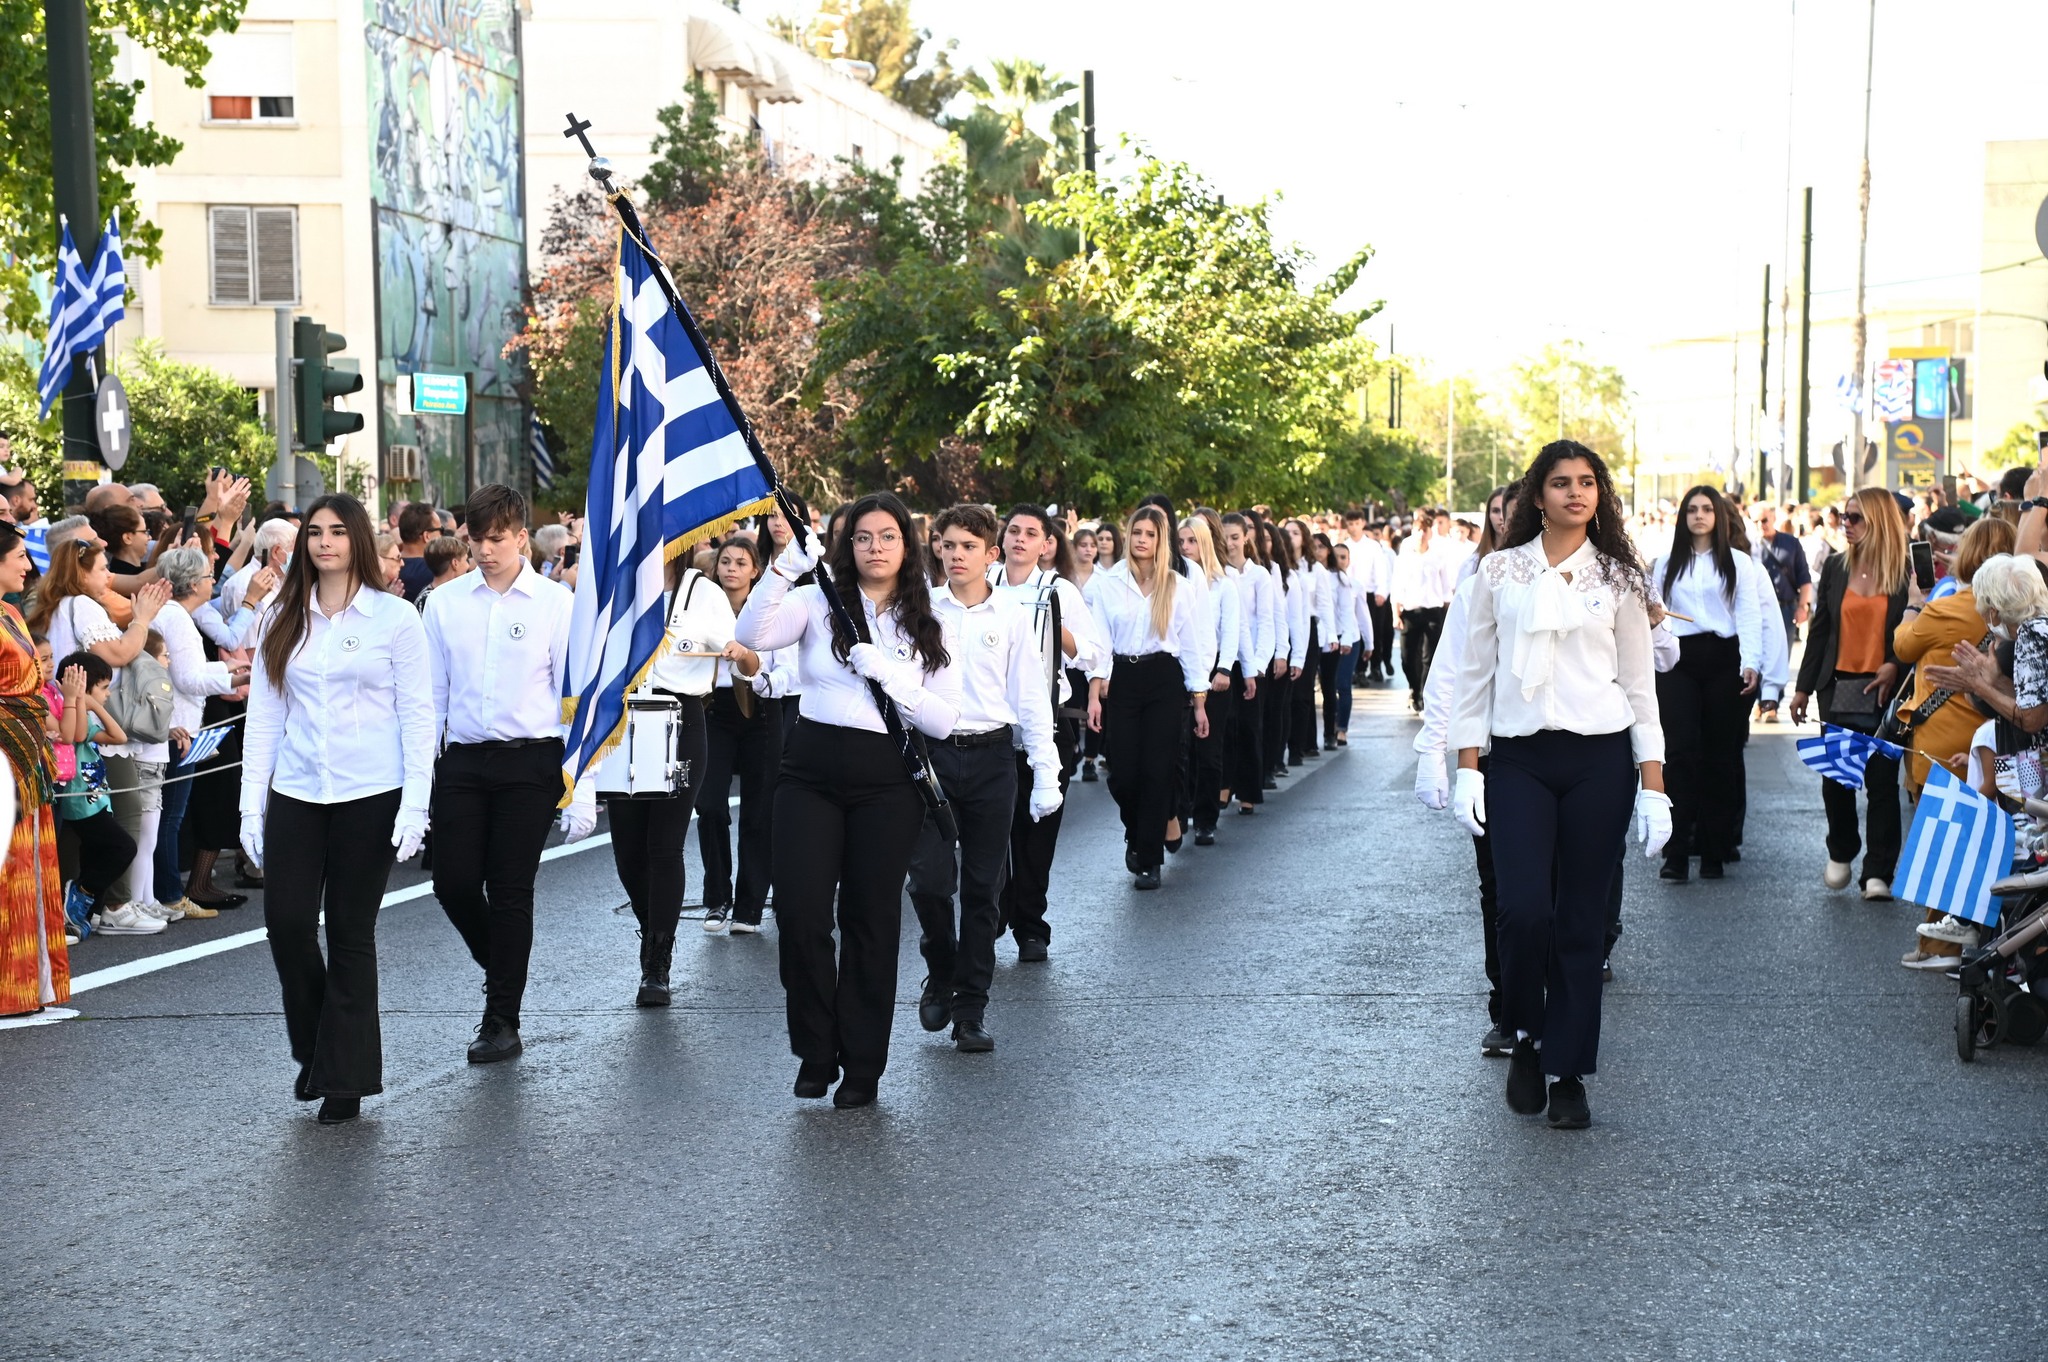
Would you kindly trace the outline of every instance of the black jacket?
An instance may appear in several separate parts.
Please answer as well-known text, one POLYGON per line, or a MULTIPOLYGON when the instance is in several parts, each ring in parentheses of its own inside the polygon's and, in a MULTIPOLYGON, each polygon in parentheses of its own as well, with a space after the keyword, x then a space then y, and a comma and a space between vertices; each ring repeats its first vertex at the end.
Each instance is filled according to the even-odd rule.
MULTIPOLYGON (((1830 719, 1838 650, 1842 600, 1847 588, 1848 554, 1842 552, 1830 556, 1822 568, 1795 691, 1817 697, 1821 721, 1830 719)), ((1888 598, 1883 644, 1886 662, 1898 663, 1894 645, 1895 633, 1903 619, 1907 596, 1903 586, 1888 598)))

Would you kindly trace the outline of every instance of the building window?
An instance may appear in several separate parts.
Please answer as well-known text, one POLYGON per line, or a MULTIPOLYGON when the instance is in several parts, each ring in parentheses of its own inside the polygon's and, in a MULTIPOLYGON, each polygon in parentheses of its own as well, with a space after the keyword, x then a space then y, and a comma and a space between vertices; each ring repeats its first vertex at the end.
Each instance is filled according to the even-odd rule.
POLYGON ((213 306, 255 306, 292 305, 299 302, 299 291, 296 207, 210 206, 208 210, 211 301, 213 306))
POLYGON ((292 30, 285 26, 253 26, 215 37, 204 76, 208 122, 257 123, 288 123, 295 120, 295 75, 292 30))

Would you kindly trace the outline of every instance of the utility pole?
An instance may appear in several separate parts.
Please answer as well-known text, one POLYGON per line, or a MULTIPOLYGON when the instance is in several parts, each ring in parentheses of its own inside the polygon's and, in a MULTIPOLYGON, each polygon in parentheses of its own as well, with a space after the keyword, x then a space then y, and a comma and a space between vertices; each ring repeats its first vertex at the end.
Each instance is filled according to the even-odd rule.
MULTIPOLYGON (((1766 262, 1764 273, 1763 299, 1760 332, 1762 343, 1760 363, 1760 395, 1759 408, 1767 418, 1769 409, 1769 377, 1771 324, 1770 320, 1771 298, 1771 266, 1766 262)), ((1758 488, 1768 487, 1768 465, 1762 441, 1755 441, 1756 447, 1755 453, 1758 488)), ((1775 497, 1778 489, 1772 488, 1770 493, 1775 497)))
POLYGON ((296 410, 293 377, 293 315, 290 306, 274 307, 275 360, 274 365, 275 397, 273 403, 276 443, 275 467, 280 499, 288 507, 296 509, 299 505, 295 488, 296 456, 294 449, 294 419, 296 410))
POLYGON ((1400 425, 1399 400, 1399 385, 1400 371, 1396 362, 1395 329, 1390 322, 1387 354, 1389 361, 1388 388, 1388 411, 1387 424, 1390 429, 1398 429, 1400 425))
MULTIPOLYGON (((1813 234, 1812 227, 1813 191, 1809 185, 1804 192, 1802 251, 1802 291, 1800 347, 1796 491, 1798 503, 1804 504, 1810 500, 1810 471, 1809 448, 1810 398, 1811 266, 1813 234)), ((1860 461, 1860 448, 1856 456, 1860 461)))
MULTIPOLYGON (((47 80, 49 92, 54 201, 60 219, 68 221, 88 277, 97 254, 101 221, 97 189, 96 140, 89 48, 89 25, 85 0, 45 0, 47 80)), ((74 366, 59 397, 63 433, 61 502, 65 508, 82 504, 88 491, 97 484, 102 467, 95 423, 95 374, 101 367, 104 351, 93 351, 87 364, 74 366)), ((62 225, 53 224, 56 238, 61 241, 62 225)))
POLYGON ((1867 366, 1866 265, 1871 186, 1870 131, 1876 0, 1870 0, 1866 58, 1866 82, 1862 155, 1859 186, 1859 243, 1853 331, 1853 366, 1851 379, 1854 402, 1848 464, 1851 469, 1860 470, 1864 436, 1864 378, 1867 366))
POLYGON ((1446 490, 1444 504, 1447 509, 1455 509, 1454 458, 1455 436, 1455 376, 1447 378, 1447 429, 1445 459, 1446 490))
POLYGON ((1096 117, 1094 71, 1090 69, 1083 72, 1083 149, 1084 169, 1092 175, 1097 167, 1096 117))

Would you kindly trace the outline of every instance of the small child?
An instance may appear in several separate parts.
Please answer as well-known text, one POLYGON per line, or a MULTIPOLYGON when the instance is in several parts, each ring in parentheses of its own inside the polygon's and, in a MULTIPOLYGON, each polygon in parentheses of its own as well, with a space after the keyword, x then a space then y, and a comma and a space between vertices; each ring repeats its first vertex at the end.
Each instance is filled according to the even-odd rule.
POLYGON ((167 645, 159 632, 152 628, 147 631, 144 646, 145 653, 164 666, 168 667, 168 654, 167 645))
POLYGON ((61 708, 59 739, 74 746, 75 774, 59 783, 56 801, 57 815, 78 835, 79 853, 77 879, 65 889, 65 912, 75 925, 111 935, 144 935, 164 931, 165 922, 127 906, 107 907, 108 890, 135 858, 135 839, 119 825, 112 812, 99 740, 124 743, 127 736, 105 708, 113 680, 112 666, 95 654, 83 651, 66 656, 58 665, 61 708))

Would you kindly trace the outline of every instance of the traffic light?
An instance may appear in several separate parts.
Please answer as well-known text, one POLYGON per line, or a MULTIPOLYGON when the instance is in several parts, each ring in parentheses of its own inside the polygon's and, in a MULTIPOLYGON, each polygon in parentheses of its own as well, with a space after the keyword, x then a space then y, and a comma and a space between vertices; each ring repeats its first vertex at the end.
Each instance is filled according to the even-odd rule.
POLYGON ((365 384, 361 374, 328 368, 328 356, 346 348, 346 337, 305 316, 294 319, 293 342, 295 385, 295 448, 322 451, 336 436, 359 431, 365 426, 361 414, 332 410, 331 399, 361 390, 365 384))

